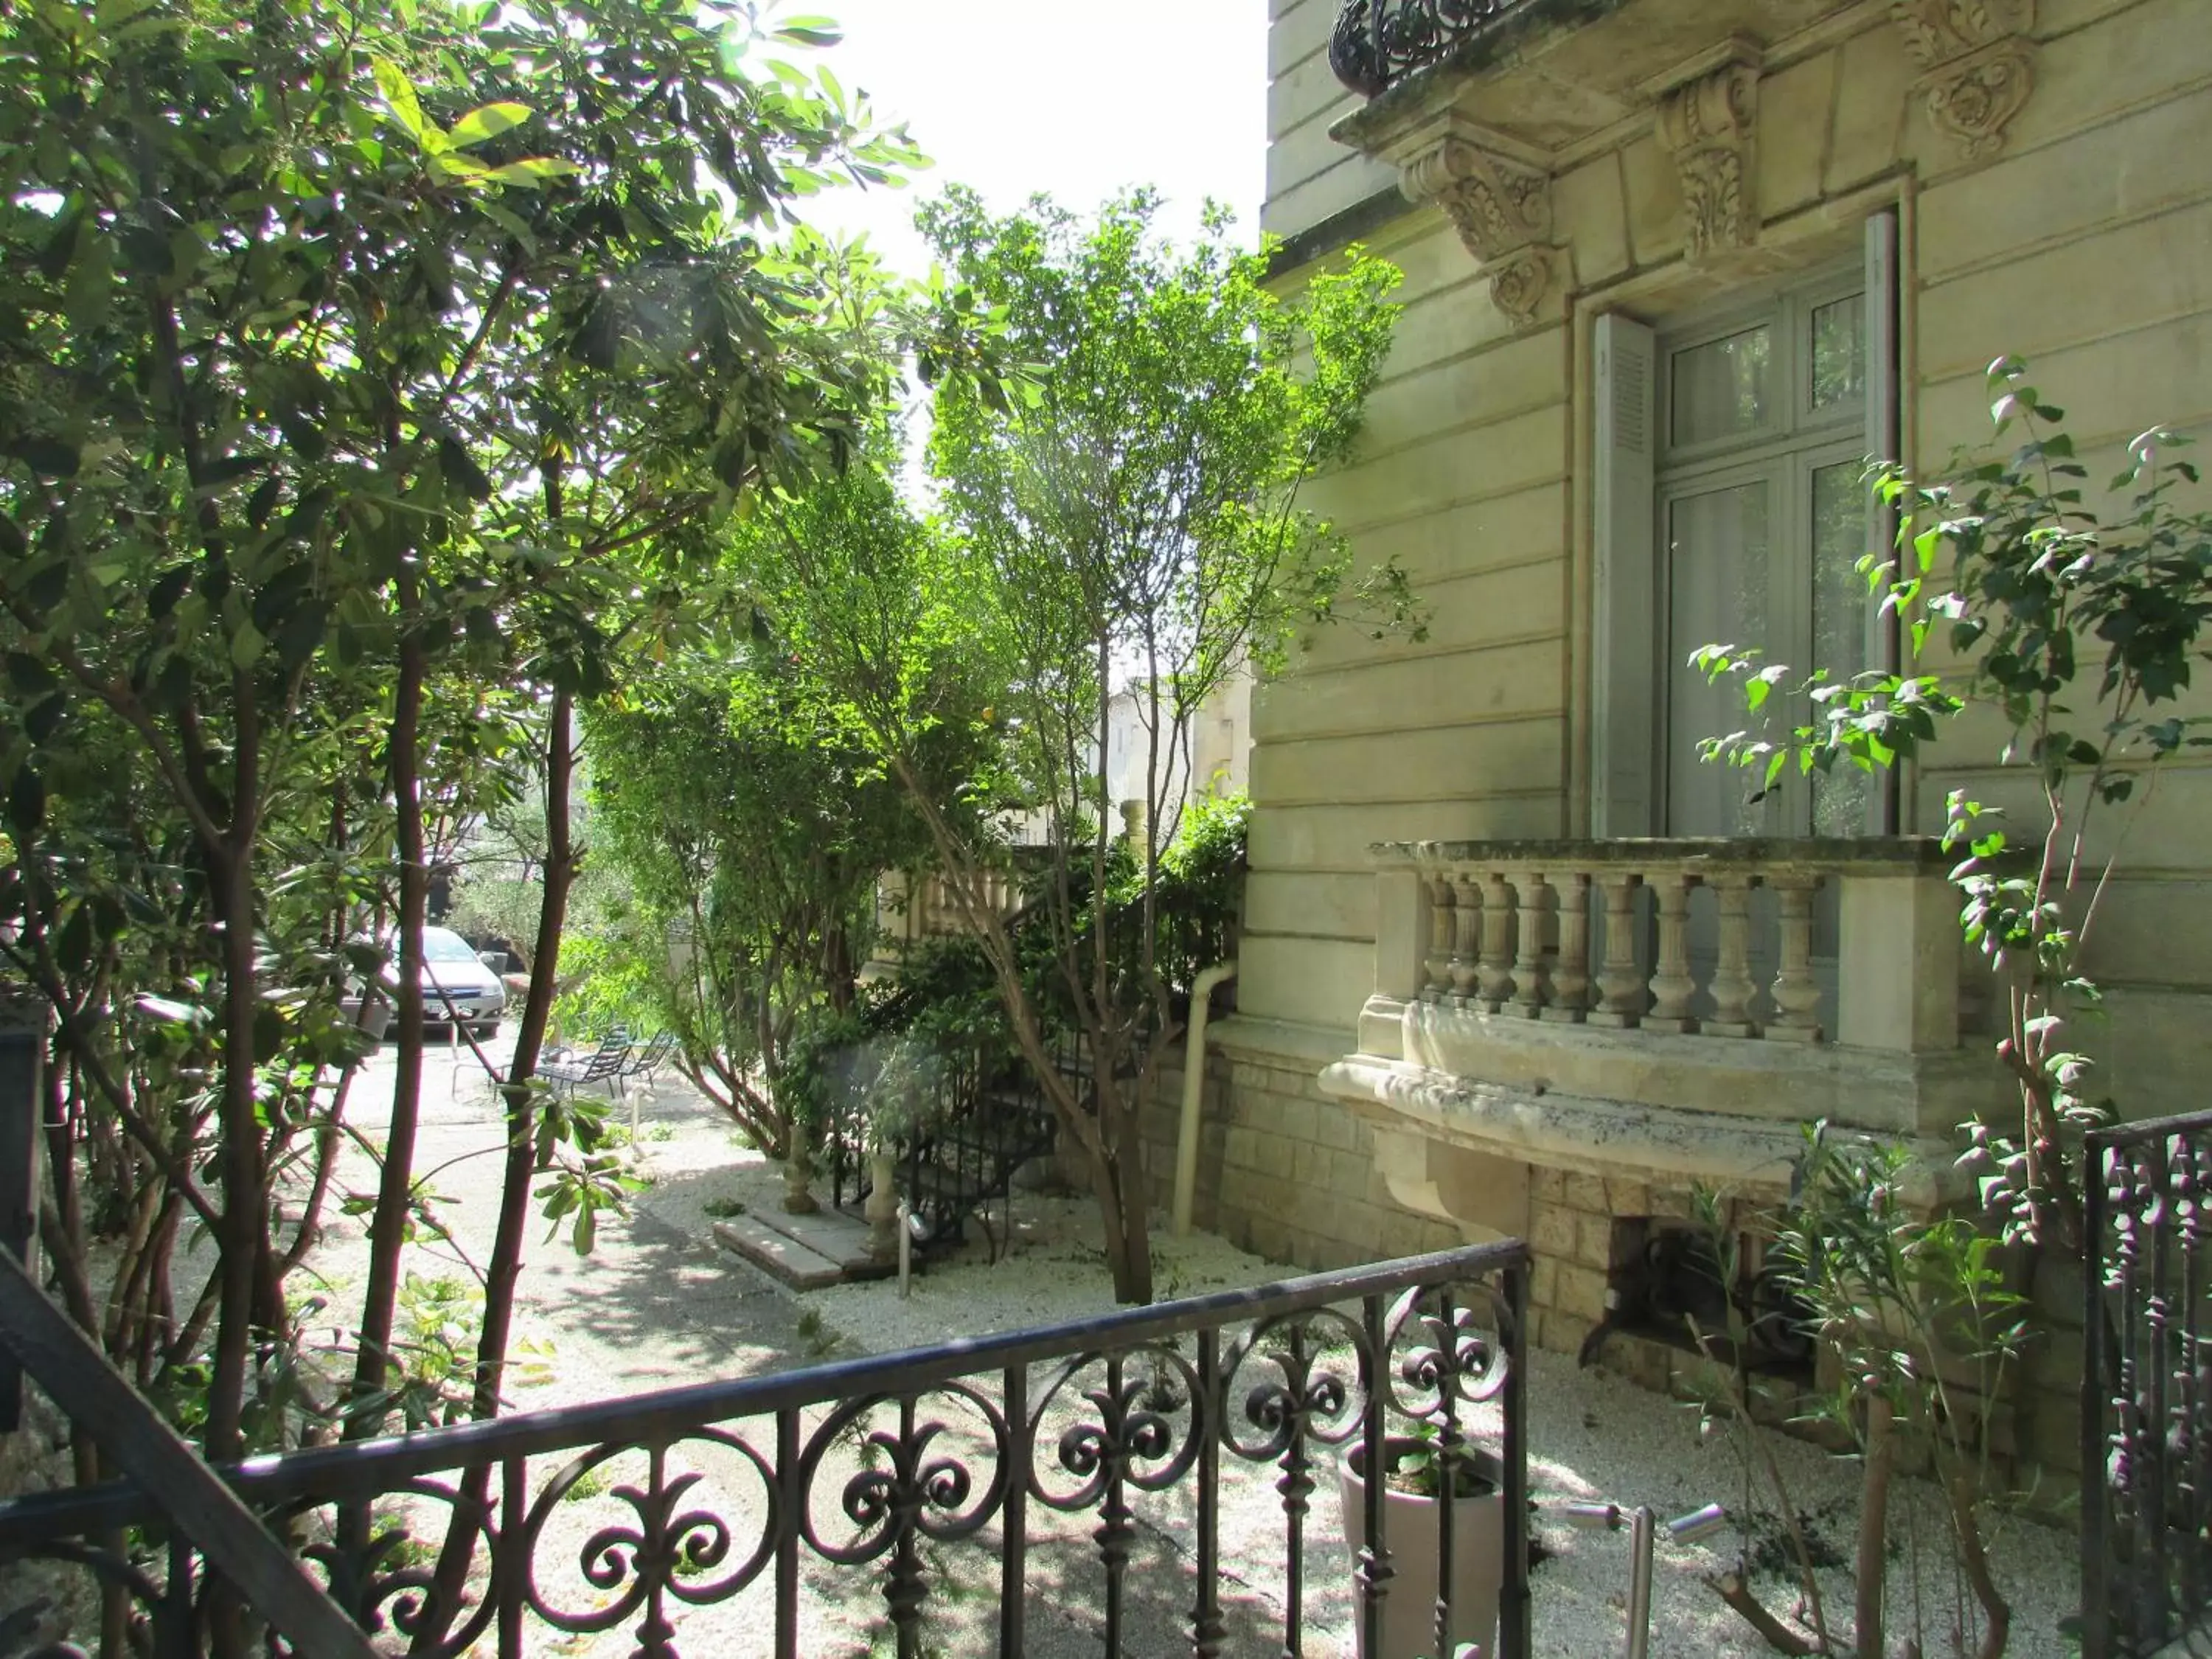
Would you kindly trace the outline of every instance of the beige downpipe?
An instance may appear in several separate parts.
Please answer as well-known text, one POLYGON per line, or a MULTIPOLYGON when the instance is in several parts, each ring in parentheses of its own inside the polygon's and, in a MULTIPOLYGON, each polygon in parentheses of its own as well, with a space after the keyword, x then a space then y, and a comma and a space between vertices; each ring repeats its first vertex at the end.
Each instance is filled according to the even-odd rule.
POLYGON ((1237 969, 1233 960, 1206 966, 1198 974, 1192 989, 1173 1199, 1172 1229, 1175 1237, 1187 1236, 1191 1231, 1198 1162, 1205 1067, 1205 1043, 1213 988, 1235 976, 1237 969))

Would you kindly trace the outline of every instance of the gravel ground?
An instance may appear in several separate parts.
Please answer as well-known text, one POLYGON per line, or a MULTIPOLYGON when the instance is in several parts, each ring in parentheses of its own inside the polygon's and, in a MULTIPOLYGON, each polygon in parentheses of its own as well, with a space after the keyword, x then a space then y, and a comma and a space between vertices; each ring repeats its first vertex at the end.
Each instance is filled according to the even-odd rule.
MULTIPOLYGON (((711 1245, 711 1220, 738 1206, 772 1214, 781 1197, 779 1174, 738 1144, 712 1106, 673 1081, 639 1096, 641 1167, 652 1183, 584 1259, 534 1231, 519 1301, 517 1335, 530 1362, 518 1378, 516 1408, 563 1405, 1081 1317, 1112 1308, 1096 1218, 1086 1200, 1023 1195, 995 1263, 981 1241, 917 1279, 906 1299, 890 1280, 793 1295, 711 1245)), ((1701 1442, 1694 1411, 1541 1353, 1530 1364, 1531 1474, 1543 1559, 1533 1576, 1537 1653, 1579 1659, 1620 1650, 1628 1573, 1626 1536, 1569 1531, 1557 1505, 1585 1497, 1652 1504, 1664 1516, 1739 1494, 1741 1478, 1728 1443, 1701 1442)), ((497 1198, 499 1122, 490 1092, 465 1050, 457 1066, 434 1062, 426 1080, 418 1167, 429 1171, 454 1240, 411 1247, 411 1268, 463 1282, 488 1254, 497 1198)), ((1286 1539, 1274 1468, 1224 1458, 1221 1588, 1233 1655, 1281 1651, 1286 1539)), ((1064 1516, 1030 1502, 1027 1653, 1041 1659, 1100 1653, 1103 1621, 1095 1510, 1064 1516)), ((619 1489, 646 1474, 641 1453, 582 1471, 565 1495, 548 1498, 533 1559, 538 1595, 576 1626, 605 1624, 614 1592, 586 1581, 585 1567, 605 1530, 636 1522, 619 1489)), ((1135 1498, 1124 1651, 1147 1657, 1185 1650, 1193 1577, 1190 1482, 1135 1498)), ((1701 1547, 1661 1546, 1655 1585, 1653 1654, 1723 1659, 1768 1650, 1699 1581, 1735 1559, 1736 1539, 1727 1534, 1701 1547)), ((2079 1580, 2071 1534, 2021 1522, 1996 1538, 1991 1557, 2014 1612, 2013 1659, 2071 1655, 2057 1621, 2074 1608, 2079 1580)), ((957 1656, 995 1651, 999 1597, 995 1524, 968 1540, 926 1544, 931 1653, 957 1656)), ((804 1552, 800 1649, 811 1659, 886 1651, 879 1564, 837 1569, 804 1552)), ((1308 1655, 1349 1655, 1350 1590, 1334 1469, 1319 1468, 1302 1553, 1308 1655)), ((763 1482, 743 1448, 691 1440, 670 1455, 702 1478, 682 1501, 728 1522, 735 1564, 766 1515, 763 1482)), ((839 1425, 817 1410, 804 1424, 819 1465, 810 1487, 816 1535, 832 1547, 854 1531, 838 1501, 854 1478, 884 1461, 861 1443, 890 1418, 839 1425)), ((770 1574, 716 1605, 671 1610, 686 1659, 744 1659, 769 1652, 770 1574)), ((1796 1504, 1821 1541, 1848 1550, 1857 1470, 1802 1443, 1773 1440, 1796 1504)), ((1155 1237, 1158 1291, 1166 1297, 1280 1279, 1286 1273, 1207 1236, 1176 1239, 1155 1237)), ((365 1241, 362 1220, 335 1214, 309 1265, 340 1315, 357 1305, 365 1241)), ((634 1611, 607 1630, 546 1631, 532 1654, 613 1657, 637 1650, 634 1611)), ((952 1413, 935 1449, 985 1477, 994 1459, 981 1414, 952 1413)), ((1892 1536, 1939 1545, 1942 1522, 1930 1488, 1903 1482, 1892 1536)), ((1950 1577, 1931 1571, 1917 1588, 1929 1659, 1949 1653, 1950 1577)), ((390 1052, 365 1073, 351 1114, 364 1133, 380 1135, 389 1112, 390 1052)), ((1907 1630, 1915 1592, 1909 1553, 1891 1571, 1892 1638, 1907 1630)), ((1073 1379, 1045 1424, 1049 1435, 1075 1420, 1065 1402, 1103 1378, 1097 1371, 1073 1379)), ((374 1166, 356 1154, 341 1170, 341 1188, 368 1191, 374 1166)), ((1849 1607, 1849 1577, 1838 1569, 1822 1576, 1829 1607, 1849 1607)), ((1795 1593, 1772 1577, 1759 1581, 1770 1605, 1789 1612, 1795 1593)), ((544 1491, 564 1460, 533 1463, 532 1490, 544 1491)), ((761 1425, 754 1443, 771 1452, 774 1435, 761 1425)))

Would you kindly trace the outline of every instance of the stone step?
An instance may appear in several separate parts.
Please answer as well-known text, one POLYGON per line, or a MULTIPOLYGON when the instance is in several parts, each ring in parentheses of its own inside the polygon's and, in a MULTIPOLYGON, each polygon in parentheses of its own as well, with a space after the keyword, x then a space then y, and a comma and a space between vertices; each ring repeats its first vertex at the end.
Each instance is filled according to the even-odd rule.
POLYGON ((809 1215, 752 1212, 715 1223, 713 1231, 718 1243, 796 1289, 806 1290, 845 1281, 886 1277, 896 1271, 895 1266, 878 1262, 867 1249, 871 1231, 865 1222, 828 1209, 809 1215))
POLYGON ((871 1230, 865 1221, 825 1206, 810 1214, 793 1214, 781 1212, 757 1212, 751 1218, 838 1264, 851 1279, 886 1276, 896 1269, 878 1262, 869 1250, 871 1230))
POLYGON ((848 1276, 842 1265, 749 1214, 714 1223, 712 1234, 720 1246, 794 1289, 804 1291, 842 1282, 848 1276))

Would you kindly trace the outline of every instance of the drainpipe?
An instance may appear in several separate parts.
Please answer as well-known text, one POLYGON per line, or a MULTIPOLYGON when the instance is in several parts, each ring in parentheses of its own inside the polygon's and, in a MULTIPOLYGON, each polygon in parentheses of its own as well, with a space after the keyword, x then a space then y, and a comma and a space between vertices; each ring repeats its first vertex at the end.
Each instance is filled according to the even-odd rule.
POLYGON ((1197 975, 1191 994, 1172 1212, 1172 1231, 1178 1237, 1190 1233, 1197 1170, 1205 1065, 1205 1044, 1212 989, 1237 975, 1235 961, 1224 961, 1203 969, 1197 975))

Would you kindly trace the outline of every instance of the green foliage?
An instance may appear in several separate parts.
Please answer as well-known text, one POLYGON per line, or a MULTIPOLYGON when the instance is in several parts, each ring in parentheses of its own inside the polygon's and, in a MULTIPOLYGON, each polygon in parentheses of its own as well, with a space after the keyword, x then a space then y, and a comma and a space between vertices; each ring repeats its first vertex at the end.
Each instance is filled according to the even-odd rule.
POLYGON ((879 873, 918 854, 923 832, 897 787, 794 691, 790 672, 767 640, 756 636, 731 654, 684 653, 629 696, 595 713, 589 727, 594 762, 595 865, 618 876, 632 901, 592 931, 574 998, 602 1019, 676 1033, 684 1071, 762 1147, 780 1153, 788 1142, 792 1118, 779 1085, 790 1043, 815 1023, 852 1004, 879 873))
POLYGON ((1917 757, 1937 738, 1940 721, 1978 703, 1996 710, 2011 731, 2001 760, 2033 780, 2041 810, 2022 845, 1996 823, 2002 812, 1955 789, 1948 799, 1945 845, 1965 854, 1954 872, 1966 938, 1986 957, 2007 1000, 1998 1048, 2022 1102, 2018 1127, 1975 1122, 1966 1160, 1994 1216, 2017 1234, 2080 1245, 2079 1133, 2112 1109, 2088 1091, 2093 1061, 2068 1035, 2070 1020, 2097 1010, 2100 994, 2082 967, 2082 951, 2116 854, 2092 853, 2091 829, 2107 811, 2126 809, 2163 761, 2208 744, 2203 718, 2179 713, 2212 617, 2212 511, 2184 509, 2178 498, 2200 475, 2172 453, 2187 441, 2161 428, 2136 437, 2102 507, 2092 501, 2063 410, 2045 403, 2015 360, 2001 359, 1988 372, 1995 435, 2019 431, 2023 440, 2003 459, 1958 459, 1948 480, 1924 484, 1891 467, 1875 475, 1881 498, 1899 514, 1897 563, 1866 559, 1861 567, 1884 610, 1897 616, 1911 650, 1906 672, 1871 672, 1837 682, 1818 670, 1804 676, 1729 645, 1708 645, 1692 657, 1713 678, 1736 678, 1761 726, 1708 741, 1706 757, 1762 770, 1768 787, 1792 769, 1805 775, 1844 765, 1869 771, 1917 757), (1920 665, 1931 634, 1943 639, 1967 672, 1955 680, 1920 665), (1808 698, 1813 718, 1772 729, 1777 713, 1799 707, 1808 698))
MULTIPOLYGON (((0 6, 0 796, 15 855, 0 878, 0 951, 56 1006, 94 1203, 60 1199, 81 1275, 87 1225, 136 1206, 205 1224, 220 1248, 220 1313, 189 1322, 159 1271, 118 1273, 136 1302, 115 1328, 211 1332, 208 1449, 228 1456, 264 1375, 248 1362, 254 1344, 287 1340, 283 1280, 305 1246, 268 1225, 270 1182, 331 1154, 330 1075, 365 1049, 339 1016, 351 939, 392 928, 396 899, 472 817, 516 802, 549 692, 593 698, 719 622, 727 597, 708 576, 741 500, 843 463, 895 387, 905 342, 923 337, 956 376, 978 370, 970 331, 895 292, 870 262, 787 225, 793 202, 837 179, 883 183, 917 158, 835 82, 759 58, 755 46, 826 37, 677 0, 416 0, 382 9, 322 0, 244 9, 209 0, 0 6)), ((396 1111, 376 1228, 379 1250, 417 1218, 410 1131, 396 1111)), ((377 1364, 399 1286, 382 1255, 363 1301, 364 1352, 377 1364)), ((607 1183, 581 1165, 548 1188, 586 1233, 607 1183)), ((189 1376, 203 1356, 133 1341, 125 1363, 189 1376)), ((167 1260, 168 1220, 137 1251, 167 1260)), ((403 1018, 400 1054, 419 1054, 420 1030, 403 1018)))
POLYGON ((1093 1164, 1121 1296, 1150 1298, 1134 1114, 1153 1064, 1177 1034, 1173 963, 1163 958, 1154 890, 1187 781, 1193 717, 1239 672, 1281 662, 1303 629, 1355 615, 1383 629, 1419 626, 1403 574, 1386 566, 1355 579, 1345 540, 1300 502, 1305 480, 1347 453, 1390 340, 1395 270, 1356 251, 1289 302, 1267 290, 1265 256, 1234 248, 1224 216, 1212 215, 1196 246, 1171 248, 1152 234, 1153 198, 1125 197, 1085 223, 1042 201, 1004 219, 956 189, 921 216, 951 281, 951 306, 993 329, 995 349, 1026 371, 1016 387, 970 376, 939 385, 929 453, 943 514, 928 521, 904 507, 886 479, 866 471, 764 514, 744 548, 767 609, 823 708, 914 799, 929 828, 935 865, 975 926, 1022 1050, 1093 1164), (1032 949, 983 911, 1006 814, 1042 820, 1053 869, 1035 888, 1033 916, 1050 962, 1050 1008, 1030 994, 1032 949), (1105 828, 1120 820, 1105 773, 1113 700, 1126 687, 1142 726, 1142 834, 1133 848, 1133 903, 1098 906, 1120 879, 1105 828), (1093 1077, 1083 1097, 1052 1067, 1042 1045, 1054 1020, 1080 1034, 1093 1077), (983 742, 981 763, 929 754, 933 734, 964 726, 983 742))
MULTIPOLYGON (((1750 1225, 1766 1240, 1765 1268, 1801 1310, 1801 1329, 1828 1356, 1833 1392, 1814 1398, 1801 1419, 1856 1449, 1866 1468, 1863 1501, 1874 1513, 1857 1526, 1858 1620, 1881 1619, 1882 1574, 1894 1544, 1882 1520, 1891 1474, 1903 1455, 1924 1455, 1946 1502, 1950 1534, 1940 1542, 1910 1536, 1914 1583, 1922 1583, 1920 1552, 1932 1546, 1951 1578, 1951 1595, 1933 1598, 1953 1609, 1972 1597, 1996 1637, 1975 1651, 2001 1654, 2008 1613, 1989 1573, 1985 1545, 1994 1511, 2012 1496, 1994 1474, 1992 1434, 2007 1386, 2034 1336, 2027 1299, 2012 1287, 2007 1244, 1970 1217, 1928 1208, 1927 1177, 1906 1146, 1808 1126, 1789 1203, 1755 1216, 1750 1225)), ((1755 1445, 1748 1404, 1758 1382, 1737 1364, 1723 1401, 1745 1464, 1745 1516, 1755 1513, 1748 1494, 1763 1474, 1784 1521, 1788 1553, 1825 1644, 1829 1628, 1813 1571, 1826 1564, 1774 1462, 1755 1445)), ((1739 1233, 1711 1194, 1698 1194, 1698 1214, 1729 1284, 1739 1283, 1739 1233)), ((1838 1652, 1880 1648, 1881 1632, 1863 1626, 1835 1636, 1838 1652)), ((1745 1311, 1732 1297, 1727 1335, 1740 1357, 1750 1336, 1745 1311)), ((1918 1596, 1913 1598, 1911 1647, 1931 1652, 1947 1626, 1920 1628, 1918 1596)))

